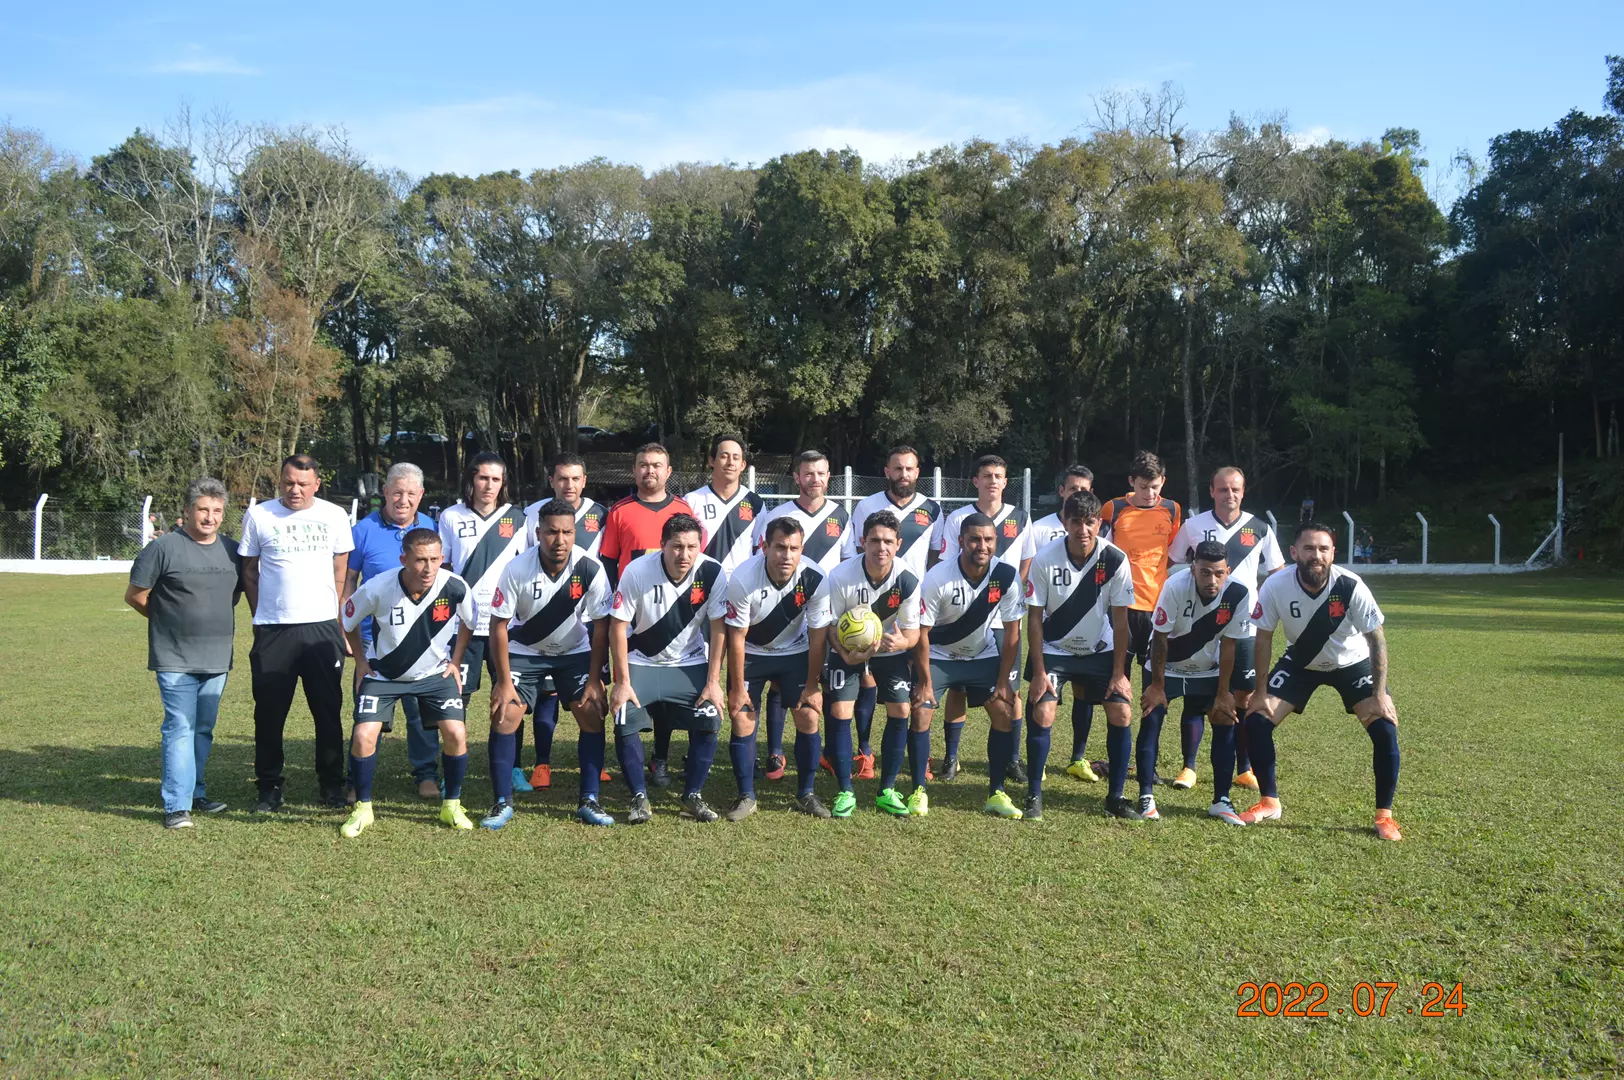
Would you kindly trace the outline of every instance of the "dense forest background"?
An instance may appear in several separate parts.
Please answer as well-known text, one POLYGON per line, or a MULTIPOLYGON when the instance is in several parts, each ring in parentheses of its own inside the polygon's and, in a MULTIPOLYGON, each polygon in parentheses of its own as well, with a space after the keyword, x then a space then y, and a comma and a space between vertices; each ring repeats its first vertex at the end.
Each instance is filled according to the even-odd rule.
POLYGON ((84 163, 56 151, 43 133, 0 125, 0 504, 21 509, 41 490, 82 505, 120 505, 209 471, 243 493, 268 494, 276 461, 296 448, 316 453, 342 492, 399 456, 436 454, 450 473, 470 449, 501 448, 529 486, 559 448, 608 449, 655 436, 691 456, 714 431, 739 430, 763 452, 820 446, 840 465, 876 472, 886 445, 910 441, 949 473, 990 449, 1043 477, 1078 459, 1116 479, 1137 447, 1158 449, 1173 470, 1169 494, 1199 504, 1212 466, 1237 462, 1269 504, 1375 508, 1399 523, 1448 492, 1477 518, 1497 506, 1553 506, 1557 433, 1565 433, 1576 531, 1616 550, 1624 528, 1617 406, 1624 387, 1624 59, 1608 57, 1599 113, 1576 109, 1544 129, 1499 135, 1446 212, 1425 190, 1418 132, 1394 127, 1372 142, 1306 144, 1279 122, 1234 120, 1221 132, 1189 129, 1176 91, 1101 99, 1088 136, 1043 146, 972 141, 879 169, 848 151, 787 153, 757 167, 690 163, 656 171, 600 160, 550 170, 410 178, 374 168, 340 131, 257 127, 185 113, 84 163))

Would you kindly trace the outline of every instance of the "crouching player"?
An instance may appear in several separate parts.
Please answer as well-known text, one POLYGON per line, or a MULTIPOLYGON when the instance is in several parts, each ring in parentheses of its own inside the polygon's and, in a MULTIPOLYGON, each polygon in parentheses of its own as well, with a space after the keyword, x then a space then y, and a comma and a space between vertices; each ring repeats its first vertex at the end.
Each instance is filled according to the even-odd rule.
POLYGON ((488 756, 495 804, 480 824, 487 829, 500 829, 512 819, 517 740, 526 714, 535 708, 547 678, 577 721, 580 779, 577 819, 588 825, 605 826, 614 822, 598 803, 600 776, 605 757, 604 719, 607 703, 600 676, 606 653, 609 588, 603 566, 575 544, 576 512, 567 502, 552 499, 534 514, 536 544, 505 566, 493 594, 489 626, 489 655, 494 671, 488 756))
POLYGON ((1228 798, 1236 761, 1233 698, 1223 710, 1213 708, 1220 686, 1228 690, 1236 661, 1238 641, 1251 636, 1250 615, 1255 599, 1244 578, 1230 578, 1225 546, 1211 539, 1194 545, 1190 567, 1174 572, 1163 586, 1153 612, 1151 654, 1146 666, 1148 679, 1141 698, 1142 719, 1137 744, 1137 772, 1140 786, 1139 813, 1147 820, 1160 820, 1152 788, 1163 722, 1173 699, 1183 699, 1182 725, 1187 728, 1210 714, 1214 726, 1211 752, 1215 795, 1208 814, 1232 825, 1244 825, 1228 798))
POLYGON ((741 821, 755 812, 756 719, 764 688, 769 684, 792 709, 796 733, 794 748, 798 786, 795 808, 815 818, 828 819, 832 815, 813 791, 822 746, 818 720, 822 705, 819 685, 828 621, 813 627, 807 615, 826 574, 812 559, 802 559, 804 530, 794 516, 775 517, 763 532, 763 551, 745 560, 728 578, 725 609, 731 730, 730 755, 740 794, 725 816, 728 821, 741 821))
POLYGON ((372 798, 377 742, 383 723, 392 720, 397 700, 414 697, 424 724, 439 725, 445 786, 439 820, 460 830, 474 827, 459 803, 467 762, 464 704, 459 669, 468 634, 465 628, 453 656, 450 645, 457 628, 474 626, 475 614, 471 588, 462 579, 441 566, 442 542, 435 530, 415 527, 402 537, 401 571, 370 578, 351 595, 343 607, 342 626, 356 661, 356 698, 350 754, 351 780, 357 797, 353 811, 340 830, 343 837, 356 838, 374 822, 372 798), (371 615, 376 630, 371 644, 363 642, 359 627, 371 615))
POLYGON ((1374 827, 1378 839, 1397 841, 1403 838, 1391 811, 1401 761, 1396 735, 1397 711, 1387 689, 1388 656, 1382 626, 1384 618, 1367 586, 1357 575, 1334 565, 1335 545, 1331 528, 1316 522, 1299 525, 1290 551, 1295 570, 1274 574, 1262 585, 1256 609, 1258 678, 1252 702, 1262 704, 1246 717, 1246 732, 1262 798, 1239 816, 1249 824, 1283 816, 1276 783, 1275 728, 1292 712, 1302 712, 1316 689, 1328 685, 1339 691, 1345 709, 1360 721, 1372 741, 1376 807, 1374 827), (1271 670, 1268 666, 1276 627, 1284 627, 1288 648, 1271 670))
MULTIPOLYGON (((922 588, 919 652, 926 655, 915 664, 922 676, 912 691, 918 739, 927 755, 936 695, 959 691, 968 707, 985 707, 991 726, 988 736, 989 798, 984 809, 1000 817, 1019 819, 1023 814, 1002 790, 1014 755, 1015 680, 1023 602, 1017 568, 998 557, 998 527, 991 516, 976 512, 959 518, 956 554, 927 571, 922 588)), ((922 787, 918 790, 922 813, 929 809, 922 787)))

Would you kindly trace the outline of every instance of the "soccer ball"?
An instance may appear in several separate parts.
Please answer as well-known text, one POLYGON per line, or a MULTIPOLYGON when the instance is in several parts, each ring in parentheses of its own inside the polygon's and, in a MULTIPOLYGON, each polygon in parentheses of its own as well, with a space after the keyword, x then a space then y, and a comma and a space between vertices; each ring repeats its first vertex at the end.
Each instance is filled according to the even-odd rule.
POLYGON ((883 626, 878 616, 868 607, 846 611, 836 625, 836 636, 842 648, 853 653, 864 652, 880 640, 883 635, 883 626))

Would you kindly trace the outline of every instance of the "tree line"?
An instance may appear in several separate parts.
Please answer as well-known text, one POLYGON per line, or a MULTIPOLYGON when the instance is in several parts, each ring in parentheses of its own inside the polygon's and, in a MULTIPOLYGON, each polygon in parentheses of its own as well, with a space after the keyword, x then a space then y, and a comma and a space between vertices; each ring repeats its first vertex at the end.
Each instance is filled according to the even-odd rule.
POLYGON ((724 429, 768 450, 821 446, 840 464, 875 470, 887 445, 910 442, 947 470, 991 449, 1042 474, 1076 459, 1119 473, 1137 447, 1158 449, 1174 473, 1170 494, 1194 503, 1212 466, 1235 462, 1276 499, 1308 494, 1342 507, 1381 500, 1396 483, 1439 482, 1550 461, 1561 430, 1574 456, 1616 459, 1624 309, 1624 61, 1610 57, 1601 113, 1574 110, 1545 129, 1499 135, 1447 215, 1425 189, 1418 132, 1394 127, 1375 141, 1305 144, 1277 120, 1235 120, 1218 132, 1191 129, 1176 91, 1102 98, 1089 134, 1050 145, 972 141, 878 169, 849 150, 791 152, 760 165, 684 164, 652 172, 600 159, 556 169, 410 178, 372 166, 340 131, 252 126, 182 114, 161 133, 141 131, 84 165, 27 128, 0 126, 0 498, 16 506, 40 489, 91 502, 174 488, 203 471, 264 495, 283 455, 309 449, 346 477, 387 467, 392 432, 432 433, 454 459, 461 447, 502 448, 529 479, 587 423, 648 433, 689 451, 724 429))

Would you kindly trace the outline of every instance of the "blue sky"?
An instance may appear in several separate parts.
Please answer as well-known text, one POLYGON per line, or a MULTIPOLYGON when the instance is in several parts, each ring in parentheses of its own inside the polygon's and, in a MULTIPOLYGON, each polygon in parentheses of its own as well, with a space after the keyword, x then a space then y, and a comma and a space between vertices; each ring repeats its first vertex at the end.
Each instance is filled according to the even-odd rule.
POLYGON ((652 167, 683 160, 758 162, 788 150, 849 146, 883 162, 972 137, 1050 141, 1086 131, 1097 94, 1176 83, 1185 93, 1193 126, 1220 127, 1230 116, 1283 112, 1302 137, 1374 138, 1389 126, 1418 127, 1435 166, 1463 147, 1481 156, 1491 135, 1517 127, 1543 127, 1574 106, 1599 111, 1606 52, 1624 52, 1624 3, 1525 4, 1416 2, 1349 5, 819 3, 813 17, 788 4, 462 4, 287 2, 277 6, 129 5, 90 0, 62 8, 10 0, 0 5, 0 117, 41 132, 85 161, 140 127, 159 129, 185 103, 198 113, 224 107, 241 122, 340 124, 369 159, 416 174, 552 166, 599 155, 652 167))

